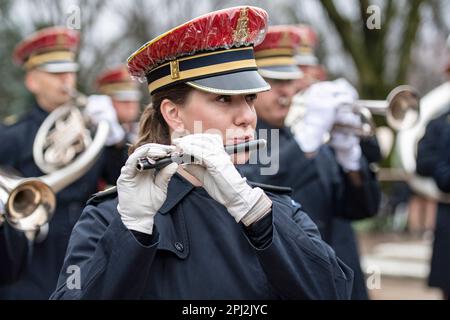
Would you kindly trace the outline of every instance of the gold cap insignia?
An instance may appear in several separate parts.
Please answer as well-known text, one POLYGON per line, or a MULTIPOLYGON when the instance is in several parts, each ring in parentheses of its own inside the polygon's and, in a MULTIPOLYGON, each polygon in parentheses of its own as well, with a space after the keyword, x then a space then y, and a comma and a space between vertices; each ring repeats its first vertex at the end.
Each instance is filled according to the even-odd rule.
POLYGON ((281 37, 279 43, 279 47, 290 47, 291 43, 291 38, 290 40, 289 33, 287 32, 283 32, 281 35, 281 37))
POLYGON ((241 9, 240 10, 240 15, 238 19, 236 28, 233 32, 233 40, 236 42, 244 42, 249 35, 248 24, 249 19, 248 16, 248 8, 243 8, 241 9))
POLYGON ((175 60, 170 61, 171 78, 174 79, 178 79, 180 77, 179 72, 179 63, 177 59, 175 60))

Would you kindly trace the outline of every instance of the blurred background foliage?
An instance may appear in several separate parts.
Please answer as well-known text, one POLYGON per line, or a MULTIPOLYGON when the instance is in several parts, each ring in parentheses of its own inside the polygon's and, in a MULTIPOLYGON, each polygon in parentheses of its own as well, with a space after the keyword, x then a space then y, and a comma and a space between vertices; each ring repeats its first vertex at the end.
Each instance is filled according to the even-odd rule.
POLYGON ((450 29, 450 17, 444 13, 450 12, 450 2, 443 0, 300 0, 259 1, 215 0, 135 0, 126 2, 115 0, 62 0, 0 0, 0 118, 4 120, 8 116, 21 114, 26 110, 31 98, 23 86, 23 71, 12 63, 11 56, 13 49, 20 39, 43 26, 54 25, 66 25, 73 17, 74 7, 79 8, 80 28, 82 39, 79 57, 81 68, 78 78, 80 90, 87 93, 94 92, 93 82, 97 74, 106 68, 125 61, 133 51, 156 35, 189 19, 212 10, 243 4, 260 6, 269 12, 271 24, 307 23, 312 25, 318 30, 321 43, 318 54, 333 78, 343 76, 350 80, 358 88, 362 98, 383 99, 395 85, 409 83, 417 87, 421 93, 425 93, 443 81, 443 68, 446 62, 445 41, 450 29), (380 29, 368 29, 366 22, 372 12, 368 6, 376 5, 380 13, 380 29))

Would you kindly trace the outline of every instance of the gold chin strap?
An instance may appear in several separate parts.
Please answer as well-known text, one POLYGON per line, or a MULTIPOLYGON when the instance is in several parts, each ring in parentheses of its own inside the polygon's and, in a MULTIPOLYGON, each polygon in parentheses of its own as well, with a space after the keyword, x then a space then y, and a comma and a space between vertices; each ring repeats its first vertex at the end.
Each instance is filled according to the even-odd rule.
POLYGON ((267 57, 269 58, 265 58, 257 59, 256 62, 258 67, 276 66, 289 65, 296 65, 295 60, 293 57, 267 57))
POLYGON ((52 51, 54 52, 50 52, 38 54, 35 55, 30 57, 24 65, 25 70, 29 70, 35 67, 49 62, 64 61, 75 61, 75 55, 73 52, 67 51, 52 51))
POLYGON ((286 56, 293 56, 295 52, 294 53, 294 49, 290 48, 271 48, 273 49, 268 49, 262 50, 255 52, 255 58, 258 59, 266 57, 286 56))
POLYGON ((138 88, 134 82, 126 81, 122 82, 120 82, 108 84, 103 85, 99 87, 99 91, 103 94, 109 95, 113 94, 118 91, 133 91, 138 90, 138 88))

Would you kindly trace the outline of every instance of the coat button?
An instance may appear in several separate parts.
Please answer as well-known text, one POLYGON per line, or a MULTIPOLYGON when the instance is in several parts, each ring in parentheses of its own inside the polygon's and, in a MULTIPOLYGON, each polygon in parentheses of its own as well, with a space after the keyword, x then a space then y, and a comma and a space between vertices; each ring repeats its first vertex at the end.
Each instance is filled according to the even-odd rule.
POLYGON ((175 249, 180 252, 183 252, 184 251, 184 247, 182 243, 178 242, 175 242, 174 245, 175 249))

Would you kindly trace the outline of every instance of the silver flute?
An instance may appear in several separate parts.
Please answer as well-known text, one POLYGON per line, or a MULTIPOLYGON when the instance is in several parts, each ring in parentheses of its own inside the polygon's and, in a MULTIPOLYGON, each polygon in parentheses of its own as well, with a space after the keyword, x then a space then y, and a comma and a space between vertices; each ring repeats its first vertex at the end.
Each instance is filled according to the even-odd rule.
MULTIPOLYGON (((173 162, 183 163, 184 158, 182 152, 175 152, 168 156, 163 158, 157 159, 153 159, 149 157, 142 157, 137 160, 136 167, 138 171, 142 171, 152 169, 161 169, 173 162)), ((228 145, 224 146, 226 152, 230 155, 243 152, 248 152, 265 148, 267 143, 265 139, 259 139, 233 145, 228 145)), ((194 158, 190 160, 193 162, 194 158)))

